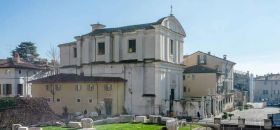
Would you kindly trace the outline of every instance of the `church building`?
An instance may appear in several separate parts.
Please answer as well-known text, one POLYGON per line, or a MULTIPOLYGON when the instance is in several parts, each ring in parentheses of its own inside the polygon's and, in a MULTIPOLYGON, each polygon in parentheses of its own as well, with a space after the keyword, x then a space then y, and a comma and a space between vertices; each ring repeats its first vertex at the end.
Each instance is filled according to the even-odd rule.
POLYGON ((186 36, 184 29, 178 20, 172 15, 164 17, 155 22, 143 24, 134 25, 112 28, 107 28, 103 25, 99 23, 91 25, 92 29, 89 33, 75 37, 75 41, 68 43, 59 44, 61 62, 60 73, 69 74, 76 74, 81 76, 104 77, 120 78, 127 81, 122 83, 124 84, 123 95, 124 107, 128 113, 143 115, 146 114, 160 114, 175 111, 173 105, 173 101, 179 100, 183 98, 183 49, 184 39, 186 36))

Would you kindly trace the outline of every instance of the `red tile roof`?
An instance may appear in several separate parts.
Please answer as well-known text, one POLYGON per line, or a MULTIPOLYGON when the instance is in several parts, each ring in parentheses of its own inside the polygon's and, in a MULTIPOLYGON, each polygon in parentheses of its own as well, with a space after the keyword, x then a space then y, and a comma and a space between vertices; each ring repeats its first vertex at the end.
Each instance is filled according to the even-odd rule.
POLYGON ((16 61, 11 58, 6 58, 8 59, 0 59, 0 68, 20 68, 35 69, 43 69, 42 66, 35 64, 29 62, 23 61, 18 62, 16 61))

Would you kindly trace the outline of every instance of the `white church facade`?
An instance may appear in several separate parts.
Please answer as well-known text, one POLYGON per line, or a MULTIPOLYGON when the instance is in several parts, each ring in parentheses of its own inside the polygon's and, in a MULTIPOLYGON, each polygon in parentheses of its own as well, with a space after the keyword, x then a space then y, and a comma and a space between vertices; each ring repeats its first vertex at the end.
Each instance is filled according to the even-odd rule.
POLYGON ((67 73, 90 76, 119 77, 128 80, 125 82, 124 97, 124 106, 127 112, 130 113, 142 115, 147 114, 155 114, 166 113, 169 111, 174 111, 173 106, 170 100, 179 100, 183 98, 183 49, 184 39, 186 35, 183 28, 177 19, 173 16, 168 16, 158 20, 158 21, 151 23, 127 26, 115 28, 107 28, 103 25, 98 23, 92 25, 92 31, 87 34, 75 37, 75 41, 68 43, 60 44, 60 56, 61 62, 60 73, 67 73))

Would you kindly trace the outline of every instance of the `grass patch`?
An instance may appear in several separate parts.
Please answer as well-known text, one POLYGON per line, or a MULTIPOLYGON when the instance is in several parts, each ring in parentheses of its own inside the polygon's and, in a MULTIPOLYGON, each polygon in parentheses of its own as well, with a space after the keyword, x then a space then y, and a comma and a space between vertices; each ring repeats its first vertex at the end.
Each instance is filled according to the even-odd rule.
MULTIPOLYGON (((164 125, 151 124, 135 123, 117 123, 115 124, 111 124, 97 125, 95 126, 96 130, 161 130, 164 125)), ((50 126, 45 126, 47 127, 43 127, 42 126, 43 130, 78 130, 76 129, 64 127, 50 126)), ((186 126, 178 129, 181 130, 191 130, 190 128, 193 128, 191 129, 202 127, 198 125, 190 125, 192 126, 188 125, 186 126)))
POLYGON ((198 125, 193 125, 189 126, 191 125, 187 125, 184 127, 178 129, 181 130, 193 130, 194 128, 198 128, 203 127, 198 125))
POLYGON ((77 129, 64 127, 52 126, 45 126, 47 127, 43 127, 42 126, 43 130, 75 130, 77 129))
POLYGON ((162 127, 165 127, 163 125, 149 124, 135 123, 131 124, 133 123, 119 123, 115 124, 112 124, 98 125, 94 127, 98 130, 161 130, 162 127))

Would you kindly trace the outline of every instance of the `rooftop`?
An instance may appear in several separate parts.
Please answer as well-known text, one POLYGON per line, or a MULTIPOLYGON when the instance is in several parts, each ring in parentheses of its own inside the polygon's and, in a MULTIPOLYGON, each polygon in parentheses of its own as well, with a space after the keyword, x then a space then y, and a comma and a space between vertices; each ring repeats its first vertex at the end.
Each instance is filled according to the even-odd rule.
POLYGON ((150 29, 154 29, 153 25, 154 27, 154 25, 158 25, 162 23, 162 21, 167 17, 164 17, 160 19, 155 22, 143 24, 132 25, 119 27, 113 28, 107 28, 101 29, 97 29, 87 34, 84 35, 89 35, 91 36, 96 35, 100 35, 104 33, 120 32, 132 32, 136 30, 142 29, 146 29, 146 30, 150 29))
POLYGON ((71 83, 88 82, 126 82, 126 80, 122 78, 118 77, 108 77, 90 76, 85 76, 74 74, 65 74, 61 73, 56 75, 50 76, 43 78, 31 81, 29 82, 37 84, 50 83, 71 83))
POLYGON ((202 66, 203 65, 194 65, 196 66, 191 66, 184 69, 184 73, 218 73, 218 71, 217 70, 202 66))
POLYGON ((12 58, 9 58, 5 59, 0 59, 0 68, 18 68, 33 69, 43 69, 44 66, 41 64, 36 64, 29 62, 21 60, 22 61, 17 61, 12 58))

